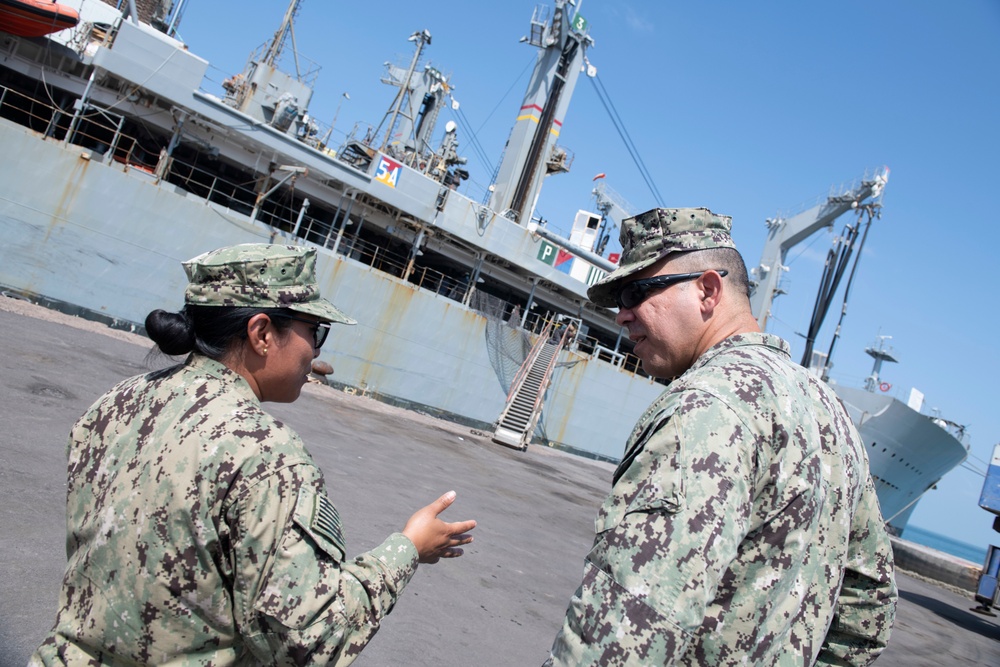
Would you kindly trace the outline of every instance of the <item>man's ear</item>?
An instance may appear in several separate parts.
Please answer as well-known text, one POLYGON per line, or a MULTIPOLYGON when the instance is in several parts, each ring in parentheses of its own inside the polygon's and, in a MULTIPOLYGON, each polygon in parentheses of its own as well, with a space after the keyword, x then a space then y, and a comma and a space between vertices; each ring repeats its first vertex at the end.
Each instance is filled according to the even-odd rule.
POLYGON ((719 273, 713 270, 706 271, 698 280, 697 285, 700 293, 702 312, 706 314, 711 313, 718 305, 721 299, 723 288, 723 280, 719 273))

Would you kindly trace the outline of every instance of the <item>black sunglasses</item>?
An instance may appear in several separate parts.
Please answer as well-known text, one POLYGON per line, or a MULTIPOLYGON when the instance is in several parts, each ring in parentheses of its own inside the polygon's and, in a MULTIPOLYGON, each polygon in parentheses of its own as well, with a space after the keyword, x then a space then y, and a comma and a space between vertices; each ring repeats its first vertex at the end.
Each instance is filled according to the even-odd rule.
POLYGON ((313 333, 313 341, 314 349, 320 349, 327 338, 332 325, 328 322, 323 322, 302 318, 287 314, 281 313, 279 314, 271 314, 270 317, 280 317, 306 323, 314 326, 313 333))
MULTIPOLYGON (((619 291, 615 299, 619 309, 632 309, 648 298, 650 291, 667 287, 674 284, 701 277, 706 271, 688 273, 661 275, 633 281, 624 285, 619 291)), ((724 269, 715 270, 721 277, 725 277, 729 272, 724 269)))

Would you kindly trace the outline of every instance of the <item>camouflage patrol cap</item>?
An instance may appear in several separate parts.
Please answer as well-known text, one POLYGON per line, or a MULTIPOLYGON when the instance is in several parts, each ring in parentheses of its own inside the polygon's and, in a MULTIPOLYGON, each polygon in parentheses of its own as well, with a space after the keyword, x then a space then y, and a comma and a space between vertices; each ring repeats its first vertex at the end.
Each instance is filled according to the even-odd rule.
POLYGON ((292 311, 312 315, 326 321, 348 324, 356 323, 328 301, 321 298, 315 274, 316 249, 281 245, 257 244, 243 244, 223 248, 205 253, 183 263, 189 282, 185 294, 185 303, 194 305, 271 308, 287 308, 292 311))
POLYGON ((716 215, 706 208, 656 208, 623 221, 620 234, 620 241, 623 249, 618 268, 588 289, 588 297, 598 306, 611 307, 616 306, 615 297, 626 278, 654 264, 661 259, 673 253, 716 248, 735 248, 730 232, 731 228, 731 216, 716 215))

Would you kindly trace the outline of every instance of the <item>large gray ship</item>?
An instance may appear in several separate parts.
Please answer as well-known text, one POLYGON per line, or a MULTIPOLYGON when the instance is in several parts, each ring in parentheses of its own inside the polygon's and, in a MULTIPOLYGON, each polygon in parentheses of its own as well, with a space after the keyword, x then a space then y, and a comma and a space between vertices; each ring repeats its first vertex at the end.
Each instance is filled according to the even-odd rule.
MULTIPOLYGON (((439 414, 493 433, 498 443, 523 448, 533 439, 599 459, 616 460, 633 423, 664 387, 644 374, 612 312, 591 304, 585 289, 615 266, 603 253, 609 229, 628 213, 602 185, 595 190, 598 211, 579 214, 570 239, 560 238, 532 217, 545 177, 568 170, 572 157, 555 142, 579 76, 588 74, 589 25, 566 0, 536 9, 525 41, 537 50, 536 64, 486 201, 475 201, 459 191, 468 174, 454 123, 438 128, 438 115, 450 102, 451 81, 439 70, 419 63, 432 38, 428 30, 412 33, 413 57, 406 66, 387 65, 385 81, 397 89, 382 124, 349 135, 342 145, 327 145, 331 132, 308 115, 315 71, 287 73, 277 66, 300 3, 292 0, 276 36, 214 95, 201 89, 208 64, 174 37, 183 3, 81 0, 77 26, 27 38, 0 22, 0 143, 7 158, 0 163, 0 283, 7 292, 122 327, 139 328, 150 309, 177 309, 185 283, 178 262, 210 249, 242 242, 286 242, 317 247, 321 291, 360 322, 356 327, 334 327, 323 354, 335 366, 334 383, 346 390, 439 414)), ((959 428, 877 393, 837 387, 864 435, 884 514, 900 533, 920 496, 967 456, 959 428)), ((756 269, 755 310, 764 322, 787 249, 845 213, 877 208, 887 172, 881 169, 834 193, 823 203, 788 220, 769 221, 770 252, 756 269)))

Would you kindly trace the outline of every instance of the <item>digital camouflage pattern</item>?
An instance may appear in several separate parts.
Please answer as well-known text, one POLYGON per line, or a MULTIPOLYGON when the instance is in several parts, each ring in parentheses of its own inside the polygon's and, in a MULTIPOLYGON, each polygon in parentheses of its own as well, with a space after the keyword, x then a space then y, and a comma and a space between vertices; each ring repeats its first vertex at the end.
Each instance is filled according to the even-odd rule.
POLYGON ((588 289, 588 298, 601 307, 615 307, 615 296, 626 278, 642 270, 673 253, 716 248, 736 248, 730 234, 732 223, 730 216, 718 215, 705 208, 656 208, 623 221, 621 226, 620 241, 623 248, 618 268, 588 289))
POLYGON ((295 433, 265 413, 245 380, 218 362, 193 354, 185 364, 124 381, 103 397, 74 425, 68 450, 67 565, 56 624, 29 665, 110 665, 165 664, 190 666, 350 664, 368 642, 415 571, 418 555, 412 543, 398 532, 372 551, 347 561, 340 516, 328 498, 322 474, 295 433))
POLYGON ((749 333, 732 336, 705 352, 687 372, 674 381, 640 418, 614 477, 613 488, 595 520, 596 540, 586 560, 583 583, 574 595, 547 665, 868 665, 885 648, 894 619, 896 598, 890 542, 884 527, 861 438, 831 389, 790 360, 787 343, 769 334, 749 333))
POLYGON ((354 325, 354 321, 321 296, 315 273, 316 249, 293 246, 261 244, 241 244, 207 252, 183 263, 189 282, 185 294, 185 303, 194 305, 267 308, 284 307, 294 311, 314 315, 327 321, 354 325))

